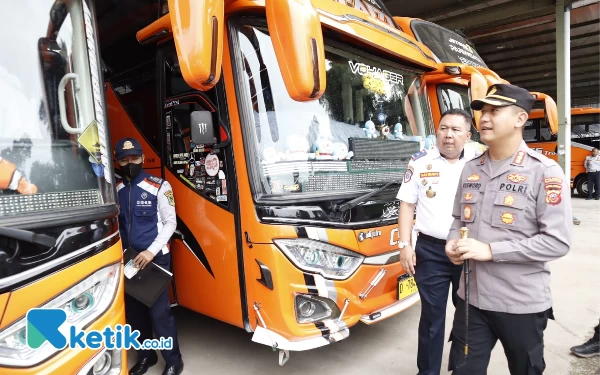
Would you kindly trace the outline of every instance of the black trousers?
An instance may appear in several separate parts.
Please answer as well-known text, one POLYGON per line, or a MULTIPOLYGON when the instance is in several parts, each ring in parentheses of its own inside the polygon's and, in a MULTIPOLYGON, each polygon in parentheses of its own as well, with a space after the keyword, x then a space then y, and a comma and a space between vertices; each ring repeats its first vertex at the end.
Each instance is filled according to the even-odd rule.
MULTIPOLYGON (((138 341, 142 344, 144 340, 156 338, 159 339, 162 337, 167 338, 172 337, 172 349, 164 349, 160 351, 168 367, 177 364, 181 359, 181 355, 178 343, 174 317, 171 310, 169 296, 169 288, 167 288, 150 308, 126 294, 125 296, 126 314, 127 321, 133 330, 138 330, 140 334, 138 341)), ((170 269, 171 253, 165 254, 159 253, 153 260, 154 263, 168 270, 170 269)), ((145 358, 152 359, 156 358, 156 352, 153 350, 138 350, 138 360, 145 358)))
POLYGON ((468 356, 465 363, 464 347, 465 343, 465 302, 459 296, 455 313, 451 337, 452 344, 450 353, 448 370, 453 371, 452 375, 477 375, 486 374, 492 350, 498 340, 502 343, 511 375, 533 375, 542 374, 545 369, 543 333, 547 325, 548 319, 554 319, 552 308, 544 312, 525 314, 511 314, 481 310, 469 304, 469 331, 468 356))
POLYGON ((462 267, 452 264, 445 253, 445 245, 431 242, 418 236, 415 248, 416 258, 415 277, 421 300, 421 313, 418 331, 418 352, 417 363, 420 375, 439 375, 440 373, 444 342, 446 311, 449 289, 452 284, 452 302, 456 302, 462 267))
POLYGON ((594 341, 600 341, 600 325, 599 323, 594 329, 595 332, 593 338, 594 341))
POLYGON ((588 194, 588 198, 598 198, 600 195, 600 172, 596 171, 598 172, 587 172, 587 180, 588 194))

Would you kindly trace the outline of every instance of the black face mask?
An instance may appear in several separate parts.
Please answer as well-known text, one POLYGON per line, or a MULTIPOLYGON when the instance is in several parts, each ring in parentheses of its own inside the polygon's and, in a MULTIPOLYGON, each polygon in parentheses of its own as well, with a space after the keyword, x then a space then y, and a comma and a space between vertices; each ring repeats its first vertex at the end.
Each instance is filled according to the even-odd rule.
POLYGON ((142 169, 142 164, 140 164, 130 163, 122 167, 121 166, 121 171, 122 171, 124 175, 130 179, 135 179, 140 173, 142 169))

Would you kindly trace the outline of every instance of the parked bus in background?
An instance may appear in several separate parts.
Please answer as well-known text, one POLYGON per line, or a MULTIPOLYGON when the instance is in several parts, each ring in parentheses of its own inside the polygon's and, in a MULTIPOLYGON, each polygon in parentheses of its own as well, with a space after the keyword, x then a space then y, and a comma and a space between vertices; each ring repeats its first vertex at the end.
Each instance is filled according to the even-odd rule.
MULTIPOLYGON (((477 129, 480 112, 471 110, 470 104, 473 99, 474 90, 486 90, 491 85, 498 83, 509 83, 488 67, 466 38, 448 29, 434 23, 416 18, 404 17, 395 17, 394 19, 403 30, 408 33, 418 41, 430 48, 438 61, 446 64, 445 74, 441 73, 435 76, 426 77, 427 91, 431 106, 431 110, 435 123, 438 124, 441 118, 441 114, 450 109, 457 108, 465 109, 473 114, 475 122, 472 132, 472 140, 479 142, 479 135, 477 129), (485 86, 481 81, 485 81, 485 86)), ((558 128, 558 118, 556 104, 552 98, 544 93, 532 92, 537 98, 537 106, 542 109, 541 116, 546 118, 548 125, 554 128, 558 128)), ((540 116, 540 113, 534 113, 530 116, 540 116)), ((478 91, 477 95, 482 95, 478 91)))
POLYGON ((27 320, 28 310, 35 308, 60 308, 66 315, 65 327, 87 332, 125 324, 122 270, 122 249, 118 226, 111 149, 108 135, 94 4, 87 0, 56 1, 42 0, 33 5, 20 1, 8 2, 3 7, 5 16, 0 26, 0 219, 0 375, 68 374, 89 375, 127 374, 125 351, 118 349, 55 349, 51 321, 45 329, 27 320))
POLYGON ((251 340, 280 350, 280 365, 286 362, 290 351, 312 349, 344 339, 356 323, 372 324, 390 317, 415 304, 420 299, 414 281, 399 263, 397 190, 412 154, 421 151, 420 141, 435 132, 423 88, 424 73, 436 70, 436 62, 428 48, 400 31, 381 1, 357 2, 350 6, 345 0, 209 1, 163 1, 161 7, 106 8, 100 20, 103 59, 107 67, 107 96, 112 142, 124 136, 139 138, 146 153, 145 170, 171 182, 177 203, 178 234, 171 244, 175 284, 171 299, 179 305, 254 333, 251 340), (136 12, 138 23, 130 23, 129 13, 136 12))
MULTIPOLYGON (((587 197, 588 190, 585 163, 586 157, 590 155, 593 148, 600 148, 600 109, 588 107, 586 108, 571 108, 571 188, 575 190, 580 197, 587 197)), ((552 159, 557 160, 557 151, 558 127, 553 124, 549 121, 544 108, 533 109, 524 131, 524 139, 530 147, 552 159)))

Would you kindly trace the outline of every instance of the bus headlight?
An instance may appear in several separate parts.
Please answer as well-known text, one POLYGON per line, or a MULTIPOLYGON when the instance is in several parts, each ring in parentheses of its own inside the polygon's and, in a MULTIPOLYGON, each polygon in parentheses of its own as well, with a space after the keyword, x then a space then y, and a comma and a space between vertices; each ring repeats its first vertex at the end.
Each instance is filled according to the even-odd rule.
MULTIPOLYGON (((77 330, 82 329, 95 320, 106 311, 113 301, 118 288, 121 272, 121 263, 116 263, 101 269, 38 308, 57 308, 66 311, 67 319, 64 325, 75 326, 77 330)), ((36 365, 54 354, 58 351, 47 341, 38 348, 33 349, 26 344, 26 316, 15 323, 0 331, 0 365, 23 367, 36 365)))
POLYGON ((277 247, 282 250, 287 257, 299 268, 305 271, 318 273, 327 278, 342 280, 346 279, 352 275, 358 268, 364 259, 362 255, 342 248, 314 240, 306 239, 278 239, 273 241, 277 247))

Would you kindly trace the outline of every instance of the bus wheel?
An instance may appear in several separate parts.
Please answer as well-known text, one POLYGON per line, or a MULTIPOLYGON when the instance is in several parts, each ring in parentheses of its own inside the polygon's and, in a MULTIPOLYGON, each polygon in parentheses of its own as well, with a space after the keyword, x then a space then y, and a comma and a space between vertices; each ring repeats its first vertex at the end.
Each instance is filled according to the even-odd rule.
POLYGON ((588 193, 587 178, 580 176, 576 179, 576 189, 579 196, 584 198, 587 197, 588 193))

